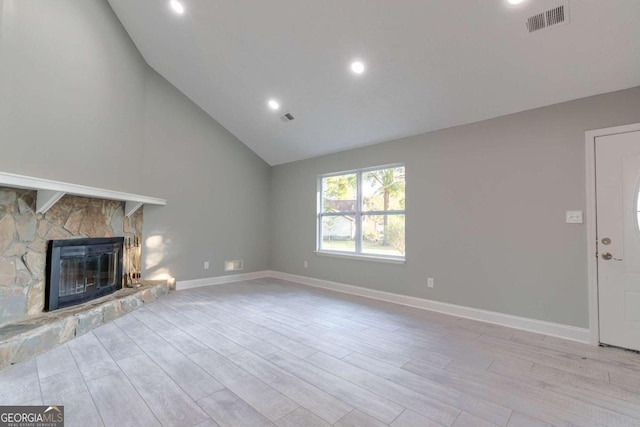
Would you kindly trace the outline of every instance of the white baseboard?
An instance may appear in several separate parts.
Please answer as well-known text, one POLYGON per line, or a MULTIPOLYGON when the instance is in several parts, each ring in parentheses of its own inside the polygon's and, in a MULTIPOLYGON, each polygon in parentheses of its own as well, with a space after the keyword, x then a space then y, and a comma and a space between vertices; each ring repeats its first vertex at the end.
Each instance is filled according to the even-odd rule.
POLYGON ((273 271, 265 271, 266 275, 261 277, 270 277, 290 281, 309 286, 322 288, 384 301, 417 308, 508 327, 552 336, 574 341, 590 344, 591 340, 589 329, 538 320, 458 305, 402 295, 334 282, 298 275, 273 271))
POLYGON ((180 281, 176 281, 176 290, 182 290, 207 286, 224 284, 248 280, 261 279, 259 278, 271 277, 271 271, 268 270, 255 272, 238 274, 199 279, 180 281))

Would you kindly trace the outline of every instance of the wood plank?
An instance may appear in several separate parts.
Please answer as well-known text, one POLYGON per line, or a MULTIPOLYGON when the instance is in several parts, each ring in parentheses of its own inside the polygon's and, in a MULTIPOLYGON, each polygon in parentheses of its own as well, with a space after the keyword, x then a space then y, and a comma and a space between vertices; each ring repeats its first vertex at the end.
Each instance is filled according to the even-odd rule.
POLYGON ((186 355, 196 353, 209 348, 167 321, 163 319, 156 314, 143 308, 133 312, 133 315, 150 329, 152 330, 170 344, 186 355))
POLYGON ((125 331, 134 339, 146 354, 157 364, 194 400, 207 396, 224 388, 225 387, 221 384, 185 355, 177 351, 167 342, 142 325, 137 319, 130 319, 125 327, 129 326, 125 331))
POLYGON ((74 371, 78 369, 75 361, 67 345, 63 344, 48 351, 40 355, 35 358, 37 366, 38 375, 40 379, 50 376, 69 371, 74 371))
POLYGON ((640 425, 640 405, 630 403, 608 396, 596 391, 573 386, 571 383, 559 383, 548 377, 544 378, 534 372, 523 372, 497 363, 491 366, 490 371, 504 376, 560 395, 564 397, 569 397, 588 404, 597 408, 599 407, 613 412, 611 416, 625 415, 636 420, 627 420, 632 423, 634 422, 640 425))
POLYGON ((604 394, 621 400, 640 405, 640 392, 627 387, 618 385, 614 383, 605 383, 555 368, 550 367, 540 364, 535 364, 531 372, 537 375, 542 379, 560 384, 567 385, 581 389, 589 390, 598 393, 604 394))
MULTIPOLYGON (((522 377, 516 380, 491 372, 474 373, 474 376, 481 379, 485 382, 508 391, 525 396, 531 399, 539 401, 553 407, 558 407, 586 419, 591 422, 609 426, 638 426, 638 419, 634 420, 624 415, 585 402, 567 395, 551 391, 545 388, 530 385, 520 380, 522 377)), ((459 371, 452 368, 451 372, 462 374, 468 373, 468 371, 459 371)), ((447 372, 451 369, 448 367, 447 372)))
POLYGON ((360 411, 355 409, 344 417, 334 424, 334 426, 339 427, 384 427, 388 426, 360 411))
POLYGON ((197 402, 215 421, 221 427, 247 427, 274 426, 271 422, 257 411, 237 396, 226 389, 201 399, 197 402))
POLYGON ((551 425, 541 421, 533 417, 528 416, 518 412, 514 412, 508 425, 508 427, 552 427, 551 425))
MULTIPOLYGON (((272 331, 302 344, 317 351, 320 351, 338 358, 344 357, 352 352, 353 350, 346 348, 326 339, 320 339, 305 332, 269 318, 252 313, 248 313, 246 319, 259 324, 272 331)), ((234 310, 238 313, 246 314, 241 306, 234 310)))
POLYGON ((438 427, 442 425, 434 421, 420 415, 412 411, 407 409, 395 420, 389 425, 392 427, 438 427))
POLYGON ((590 361, 580 357, 570 357, 565 353, 524 345, 511 340, 505 340, 498 338, 486 336, 481 336, 477 340, 488 344, 495 348, 501 348, 523 359, 542 363, 554 367, 585 376, 605 382, 609 382, 609 375, 607 370, 595 365, 590 361))
POLYGON ((206 420, 192 427, 220 427, 218 423, 217 423, 212 419, 210 418, 206 420))
POLYGON ((82 394, 84 392, 88 393, 88 389, 82 376, 76 368, 75 370, 67 371, 57 374, 45 377, 40 380, 40 389, 42 394, 43 400, 53 403, 64 400, 69 400, 70 397, 82 394))
POLYGON ((447 387, 405 370, 388 365, 360 354, 355 353, 344 358, 344 361, 386 379, 456 408, 462 411, 466 411, 479 417, 499 425, 506 426, 511 415, 512 410, 485 400, 477 398, 447 387))
POLYGON ((609 372, 610 379, 611 383, 618 385, 623 386, 640 394, 640 375, 634 375, 628 373, 624 374, 616 372, 609 372))
POLYGON ((147 406, 143 400, 121 371, 110 375, 106 375, 87 381, 87 385, 102 419, 107 426, 139 426, 152 427, 161 425, 147 406))
POLYGON ((281 352, 267 357, 267 359, 284 370, 338 398, 342 401, 383 422, 389 423, 395 419, 405 408, 352 383, 321 369, 305 361, 297 359, 281 352))
POLYGON ((497 425, 488 421, 465 412, 462 412, 456 420, 452 427, 496 427, 497 425))
POLYGON ((332 424, 339 420, 354 408, 333 396, 289 373, 272 363, 268 362, 248 351, 245 351, 234 355, 233 362, 258 378, 264 381, 290 399, 332 424))
POLYGON ((89 426, 103 426, 104 424, 80 372, 76 369, 66 371, 45 377, 41 379, 41 387, 43 402, 47 405, 54 405, 64 406, 65 410, 65 426, 76 426, 80 427, 89 426))
POLYGON ((123 360, 129 357, 134 357, 143 354, 143 351, 114 323, 112 322, 101 326, 92 331, 103 346, 115 361, 123 360))
POLYGON ((366 354, 384 361, 394 366, 401 367, 412 358, 400 351, 400 349, 393 350, 379 346, 369 344, 351 336, 324 329, 314 326, 310 326, 304 332, 314 337, 328 341, 350 350, 366 354))
POLYGON ((234 325, 240 329, 257 337, 261 337, 266 340, 274 346, 295 356, 300 358, 304 358, 316 352, 317 350, 307 346, 258 324, 250 321, 240 316, 219 309, 219 306, 215 311, 212 304, 209 303, 196 308, 200 311, 209 313, 213 317, 221 321, 234 325))
POLYGON ((300 320, 290 318, 268 310, 261 310, 257 307, 252 307, 247 300, 240 300, 237 305, 230 305, 229 299, 223 300, 214 300, 216 309, 225 309, 229 312, 240 315, 245 319, 265 327, 276 333, 280 334, 318 351, 322 351, 337 357, 341 357, 354 351, 336 344, 330 339, 319 339, 319 337, 311 338, 306 328, 311 325, 300 320))
POLYGON ((33 359, 8 368, 0 373, 0 402, 4 405, 43 405, 37 369, 36 365, 36 361, 33 359))
POLYGON ((260 412, 263 416, 272 421, 276 421, 296 409, 299 405, 257 378, 219 354, 211 350, 208 350, 188 356, 195 362, 224 386, 260 412))
POLYGON ((93 333, 90 332, 67 343, 81 373, 86 381, 108 375, 120 374, 120 370, 115 362, 93 333))
POLYGON ((258 355, 263 356, 274 353, 279 350, 269 343, 243 331, 232 325, 223 322, 211 316, 204 312, 191 308, 180 310, 182 315, 204 326, 225 337, 246 349, 258 355))
POLYGON ((299 408, 277 421, 276 424, 279 427, 329 427, 330 425, 325 421, 304 408, 300 407, 299 408))
POLYGON ((412 410, 435 421, 445 425, 452 425, 461 411, 451 406, 421 394, 343 361, 321 353, 316 353, 306 360, 318 367, 326 370, 373 392, 389 399, 404 407, 412 410))
POLYGON ((406 370, 462 392, 485 399, 531 416, 540 418, 554 425, 570 427, 586 425, 598 425, 582 417, 568 412, 561 408, 538 401, 526 395, 522 395, 498 383, 493 382, 483 377, 479 377, 475 373, 471 374, 467 373, 460 374, 450 371, 437 369, 430 365, 419 361, 413 361, 402 368, 406 370))
POLYGON ((145 354, 120 360, 118 364, 129 380, 161 423, 166 426, 168 425, 177 426, 192 425, 206 420, 207 416, 194 401, 157 365, 145 354))
POLYGON ((611 365, 635 371, 640 373, 640 357, 637 353, 614 347, 600 346, 596 346, 588 344, 576 342, 550 336, 546 336, 544 340, 537 344, 541 347, 558 350, 574 354, 585 356, 595 360, 599 360, 611 365))

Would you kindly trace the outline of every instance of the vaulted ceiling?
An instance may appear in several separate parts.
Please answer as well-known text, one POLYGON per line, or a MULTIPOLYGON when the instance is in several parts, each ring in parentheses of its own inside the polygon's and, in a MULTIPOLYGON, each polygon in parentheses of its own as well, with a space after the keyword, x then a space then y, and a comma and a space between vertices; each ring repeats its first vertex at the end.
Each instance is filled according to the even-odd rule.
POLYGON ((147 63, 270 164, 275 165, 485 119, 583 97, 640 85, 640 0, 527 0, 516 6, 505 0, 179 0, 185 12, 177 15, 167 0, 108 0, 147 63), (525 24, 528 17, 561 5, 568 7, 568 21, 529 34, 525 24), (349 67, 356 58, 365 64, 365 72, 356 76, 349 67), (280 109, 274 112, 266 104, 271 98, 280 102, 280 109), (285 123, 278 116, 289 111, 296 119, 285 123))

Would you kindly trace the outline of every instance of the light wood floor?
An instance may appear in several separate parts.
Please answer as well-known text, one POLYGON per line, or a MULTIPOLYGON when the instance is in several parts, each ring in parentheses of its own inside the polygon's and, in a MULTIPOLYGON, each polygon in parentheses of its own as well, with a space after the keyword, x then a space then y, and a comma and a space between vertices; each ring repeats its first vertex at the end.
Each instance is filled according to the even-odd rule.
POLYGON ((68 426, 266 426, 457 426, 640 426, 640 356, 634 353, 586 345, 376 301, 323 291, 269 279, 177 292, 27 362, 0 373, 0 404, 64 404, 68 426))

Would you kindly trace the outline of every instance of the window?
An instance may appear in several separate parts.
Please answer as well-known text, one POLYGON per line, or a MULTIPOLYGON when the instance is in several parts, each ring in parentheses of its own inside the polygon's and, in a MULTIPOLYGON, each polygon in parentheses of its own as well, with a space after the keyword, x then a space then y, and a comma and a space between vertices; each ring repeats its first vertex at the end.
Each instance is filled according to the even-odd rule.
POLYGON ((319 193, 317 247, 318 252, 359 255, 368 257, 401 259, 405 258, 405 165, 393 165, 346 172, 322 175, 319 178, 319 193))

